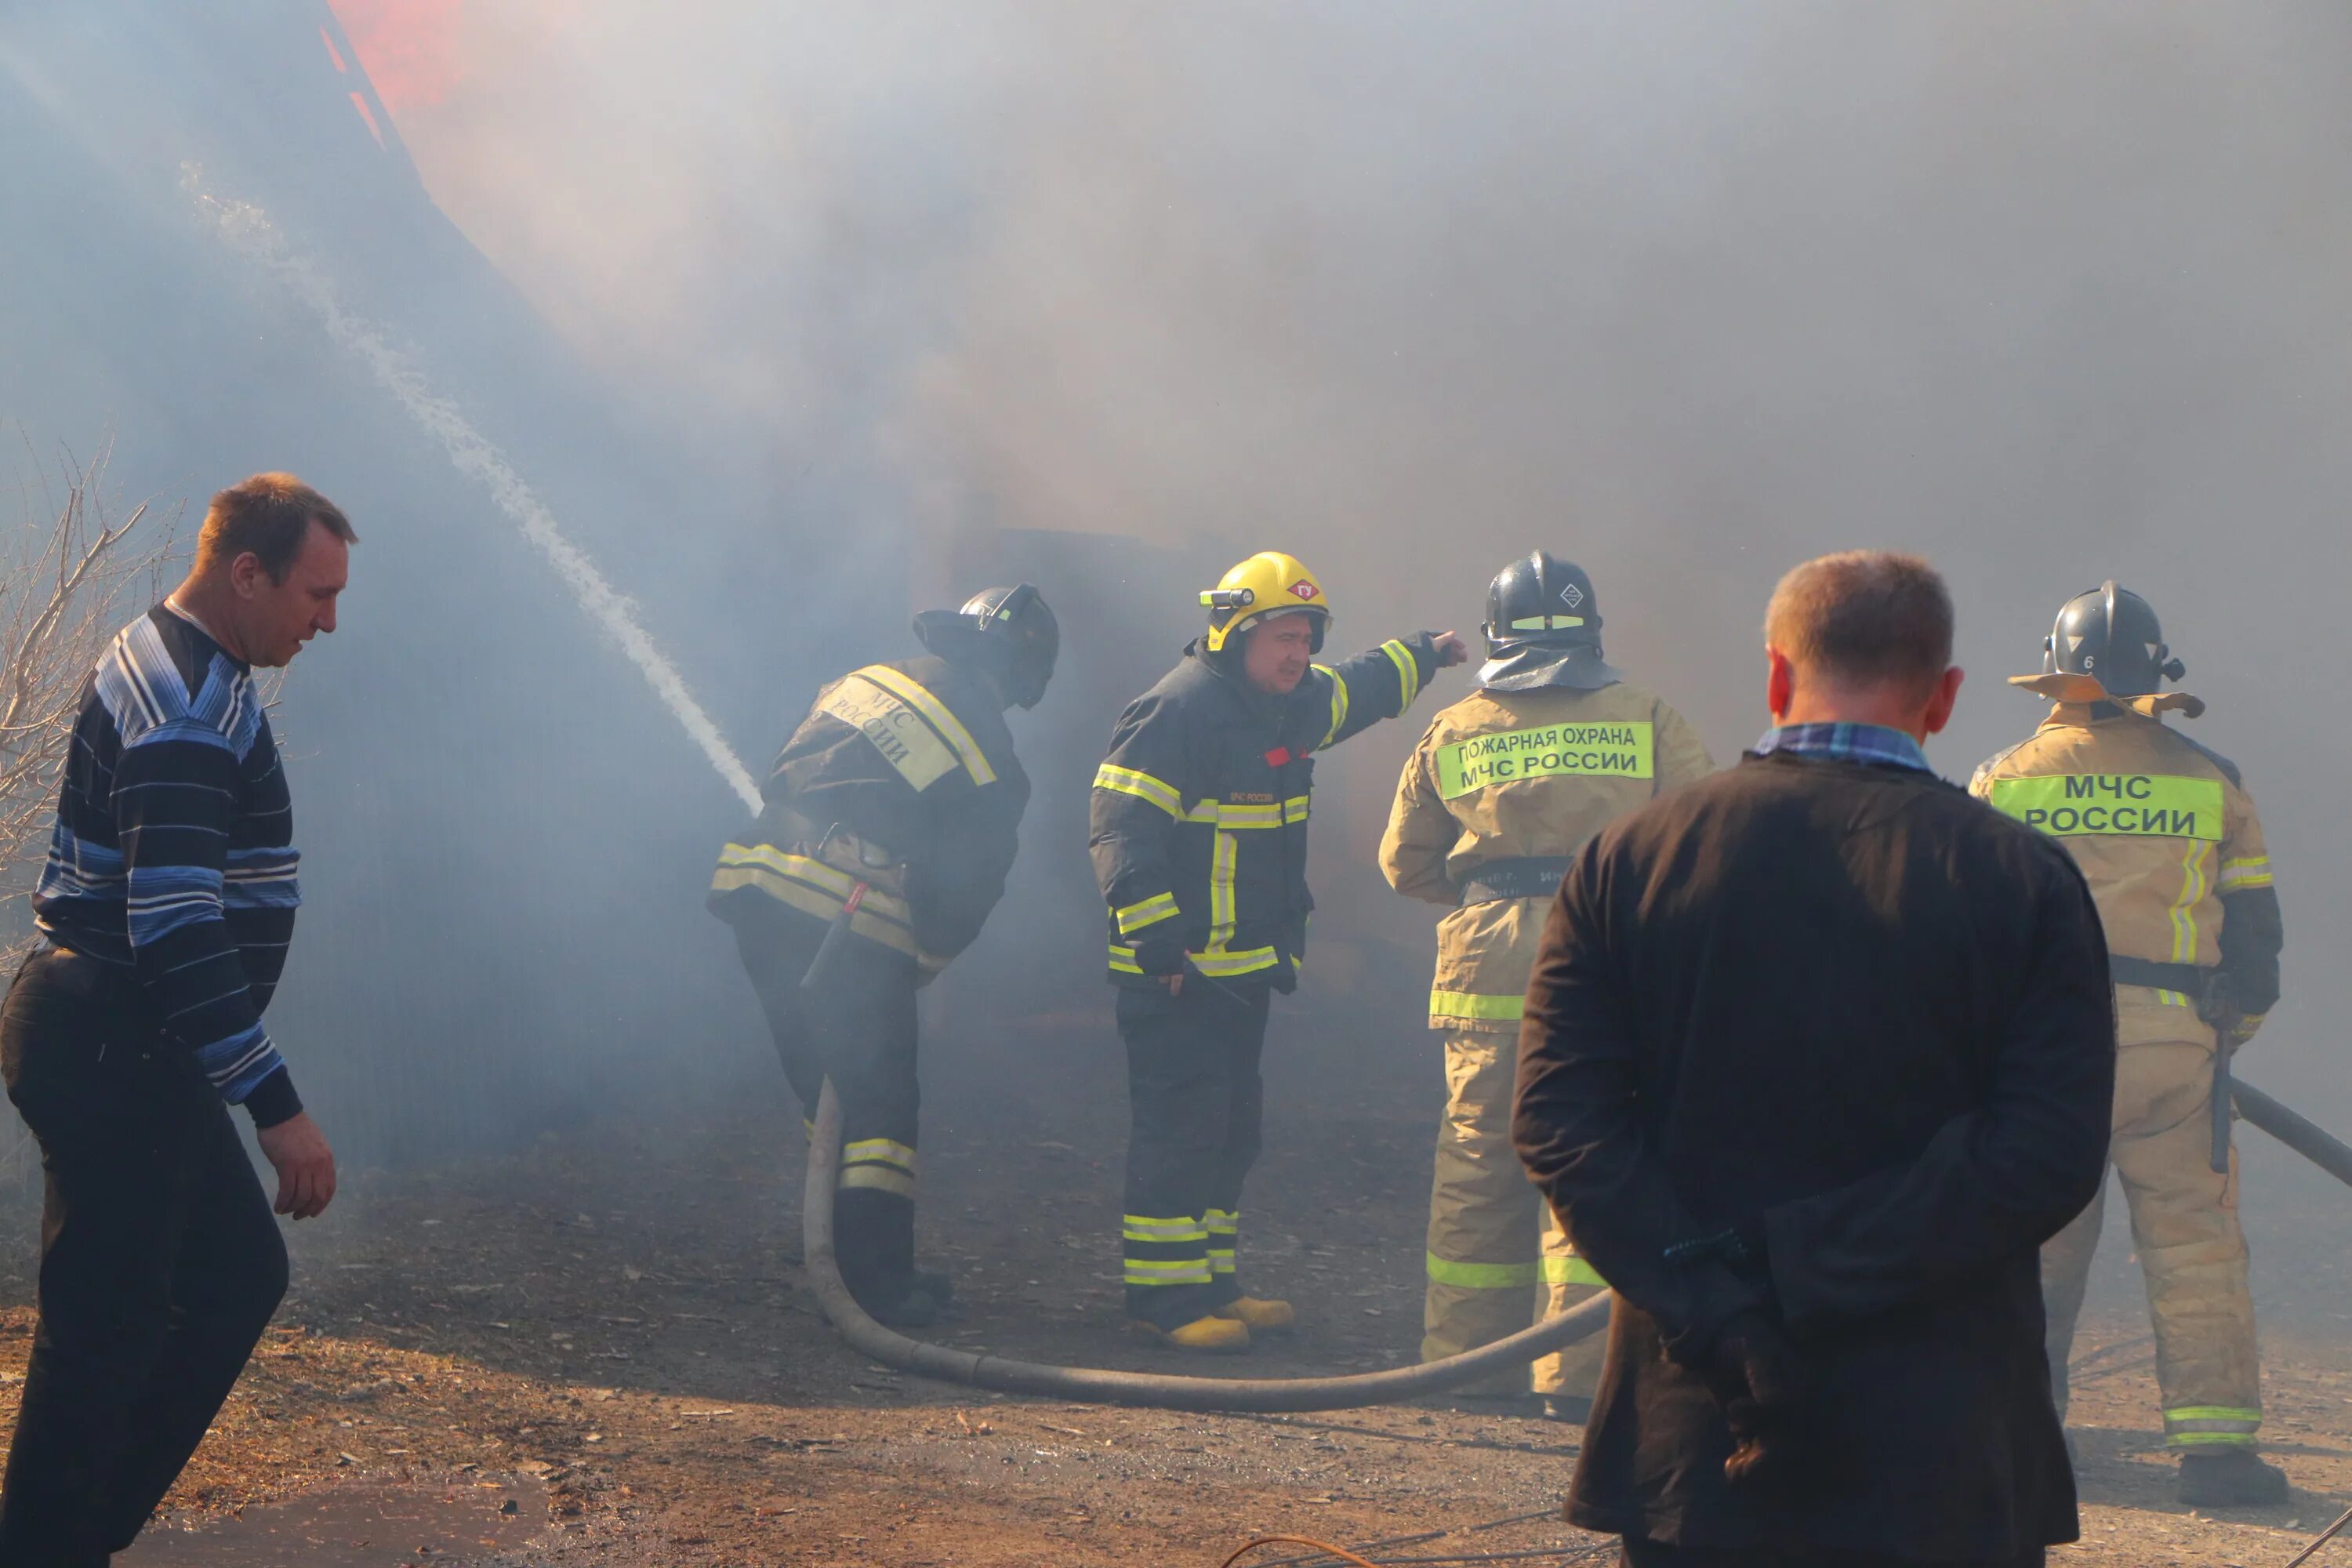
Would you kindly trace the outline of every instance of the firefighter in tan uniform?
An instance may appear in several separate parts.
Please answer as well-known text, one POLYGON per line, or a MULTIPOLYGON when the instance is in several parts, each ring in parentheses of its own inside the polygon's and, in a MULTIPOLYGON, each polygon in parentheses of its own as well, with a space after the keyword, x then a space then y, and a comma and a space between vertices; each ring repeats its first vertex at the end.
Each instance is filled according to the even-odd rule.
MULTIPOLYGON (((1426 1253, 1423 1360, 1436 1360, 1504 1338, 1605 1288, 1529 1188, 1509 1135, 1521 1005, 1549 909, 1573 852, 1614 817, 1713 769, 1706 749, 1682 716, 1603 661, 1593 586, 1580 568, 1539 551, 1505 569, 1490 584, 1486 633, 1489 653, 1475 693, 1439 713, 1403 771, 1381 852, 1382 871, 1397 891, 1450 908, 1441 921, 1429 1026, 1444 1033, 1448 1098, 1438 1138, 1426 1253)), ((1550 1415, 1581 1422, 1594 1390, 1603 1345, 1597 1337, 1536 1363, 1533 1384, 1550 1415)), ((1517 1383, 1477 1392, 1523 1397, 1517 1383)))
MULTIPOLYGON (((2151 1307, 2167 1440, 2180 1455, 2179 1497, 2194 1505, 2283 1501, 2287 1479, 2254 1452, 2261 1415, 2256 1339, 2225 1098, 2220 1122, 2214 1117, 2217 1061, 2251 1038, 2277 995, 2283 927, 2260 823, 2235 766, 2161 721, 2169 710, 2194 719, 2205 709, 2199 698, 2159 688, 2186 672, 2164 644, 2157 616, 2146 601, 2110 582, 2067 603, 2046 646, 2045 673, 2011 680, 2057 704, 2032 736, 1979 768, 1971 792, 2065 843, 2090 883, 2105 927, 2117 1001, 2119 1047, 2111 1159, 2122 1181, 2151 1307)), ((2102 1219, 2104 1195, 2044 1247, 2042 1271, 2054 1391, 2063 1415, 2070 1345, 2102 1219)))

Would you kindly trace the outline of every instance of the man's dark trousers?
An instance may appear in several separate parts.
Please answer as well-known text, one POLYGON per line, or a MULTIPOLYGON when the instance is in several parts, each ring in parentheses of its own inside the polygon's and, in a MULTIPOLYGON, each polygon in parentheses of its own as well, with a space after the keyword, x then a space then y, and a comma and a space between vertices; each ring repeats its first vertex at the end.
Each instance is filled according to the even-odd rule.
POLYGON ((1775 1551, 1726 1550, 1679 1546, 1630 1539, 1624 1541, 1620 1568, 2045 1568, 2046 1552, 2038 1546, 2024 1555, 1995 1561, 1929 1562, 1921 1559, 1808 1550, 1793 1553, 1775 1551))
POLYGON ((824 1079, 831 1077, 840 1103, 845 1158, 835 1202, 836 1256, 845 1286, 868 1307, 896 1300, 915 1282, 914 1225, 919 1108, 917 966, 912 957, 855 934, 844 937, 818 988, 799 987, 828 930, 826 921, 769 899, 747 900, 734 918, 740 952, 766 1016, 789 1082, 807 1115, 814 1117, 824 1079))
POLYGON ((1192 1321, 1242 1295, 1234 1270, 1242 1187, 1261 1147, 1263 1095, 1260 1067, 1270 995, 1264 985, 1244 988, 1188 973, 1181 994, 1172 996, 1160 985, 1118 990, 1115 1013, 1129 1060, 1131 1130, 1125 1194, 1128 1314, 1170 1330, 1192 1321), (1197 1221, 1198 1240, 1156 1240, 1138 1221, 1197 1221), (1185 1265, 1200 1264, 1188 1283, 1139 1284, 1151 1264, 1185 1265))
POLYGON ((25 963, 0 1012, 0 1078, 41 1148, 45 1184, 38 1322, 0 1504, 0 1568, 82 1568, 129 1546, 199 1444, 287 1289, 288 1256, 269 1204, 224 1105, 186 1051, 164 1037, 135 981, 127 973, 60 950, 43 949, 25 963))

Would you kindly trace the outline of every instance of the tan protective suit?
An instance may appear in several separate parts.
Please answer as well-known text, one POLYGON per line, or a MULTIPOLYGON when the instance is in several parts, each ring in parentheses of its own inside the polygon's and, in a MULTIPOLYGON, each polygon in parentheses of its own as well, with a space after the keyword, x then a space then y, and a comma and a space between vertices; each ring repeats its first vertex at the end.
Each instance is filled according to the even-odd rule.
MULTIPOLYGON (((2160 721, 2163 710, 2202 711, 2198 700, 2176 693, 2102 704, 2063 700, 2032 737, 1979 767, 1969 787, 1980 798, 2061 839, 2074 856, 2098 902, 2112 954, 2213 970, 2225 964, 2225 900, 2270 888, 2273 877, 2254 805, 2227 765, 2160 721)), ((2238 1219, 2236 1152, 2223 1174, 2210 1169, 2214 1029, 2200 1017, 2197 997, 2180 990, 2118 984, 2119 1053, 2111 1159, 2122 1181, 2152 1313, 2167 1438, 2176 1447, 2252 1445, 2261 1421, 2258 1358, 2245 1245, 2238 1219)), ((2104 1194, 2043 1249, 2042 1273, 2053 1384, 2062 1413, 2066 1405, 2065 1368, 2102 1219, 2104 1194)), ((2017 682, 2062 699, 2080 693, 2063 674, 2017 682)), ((2241 1044, 2260 1024, 2259 1011, 2236 1030, 2241 1044)), ((2275 968, 2274 937, 2261 962, 2275 968)))
MULTIPOLYGON (((1706 747, 1681 715, 1640 687, 1622 682, 1594 690, 1479 691, 1439 713, 1404 769, 1380 854, 1384 875, 1398 891, 1451 908, 1440 923, 1429 1025, 1445 1037, 1447 1103, 1437 1144, 1428 1238, 1423 1360, 1435 1360, 1500 1339, 1603 1289, 1529 1187, 1509 1136, 1519 1019, 1550 896, 1460 904, 1462 885, 1484 864, 1517 857, 1569 857, 1612 819, 1713 768, 1706 747)), ((1591 1396, 1604 1347, 1599 1336, 1535 1363, 1537 1393, 1591 1396)))

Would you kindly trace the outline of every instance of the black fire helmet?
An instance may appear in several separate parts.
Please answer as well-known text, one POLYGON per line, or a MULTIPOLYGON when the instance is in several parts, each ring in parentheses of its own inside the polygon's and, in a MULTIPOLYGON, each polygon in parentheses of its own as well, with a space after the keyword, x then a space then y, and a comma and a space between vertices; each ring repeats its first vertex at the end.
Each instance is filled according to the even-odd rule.
POLYGON ((1485 633, 1489 658, 1477 676, 1483 689, 1510 691, 1552 687, 1594 690, 1620 682, 1622 674, 1604 662, 1600 633, 1603 624, 1591 578, 1580 567, 1539 549, 1505 567, 1490 583, 1485 633))
POLYGON ((2052 634, 2044 639, 2044 673, 2082 675, 2094 679, 2113 697, 2154 695, 2166 679, 2177 682, 2187 673, 2180 660, 2169 657, 2156 612, 2145 599, 2108 579, 2100 588, 2078 595, 2061 607, 2052 634))
POLYGON ((998 676, 1008 700, 1024 709, 1034 709, 1044 695, 1055 668, 1059 645, 1058 621, 1035 585, 1023 584, 982 589, 954 611, 925 611, 915 616, 914 632, 930 652, 950 661, 973 664, 998 676))

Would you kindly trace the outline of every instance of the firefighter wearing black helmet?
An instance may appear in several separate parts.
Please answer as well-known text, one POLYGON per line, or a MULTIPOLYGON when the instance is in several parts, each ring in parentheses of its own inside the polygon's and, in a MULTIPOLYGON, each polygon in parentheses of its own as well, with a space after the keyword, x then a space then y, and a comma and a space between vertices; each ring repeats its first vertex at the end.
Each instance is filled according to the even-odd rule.
MULTIPOLYGON (((2110 1159, 2122 1179, 2155 1322, 2158 1384, 2168 1443, 2181 1457, 2180 1498, 2197 1505, 2277 1502, 2287 1496, 2286 1478, 2255 1454, 2261 1417, 2256 1337, 2224 1097, 2216 1134, 2215 1063, 2251 1037, 2278 994, 2283 927, 2261 825, 2237 766, 2164 723, 2168 711, 2194 720, 2206 707, 2197 697, 2162 688, 2184 675, 2147 601, 2110 581, 2067 602, 2044 644, 2043 671, 2011 682, 2055 703, 2039 730, 1977 771, 1973 793, 2063 842, 2088 879, 2105 927, 2117 1005, 2119 1051, 2110 1159)), ((2042 1272, 2056 1403, 2065 1410, 2067 1355, 2102 1218, 2103 1197, 2044 1247, 2042 1272)))
MULTIPOLYGON (((1704 743, 1676 711, 1605 661, 1599 607, 1591 579, 1577 566, 1540 550, 1507 566, 1491 584, 1485 631, 1489 655, 1474 693, 1438 714, 1403 770, 1381 854, 1383 873, 1399 891, 1444 906, 1428 1022, 1444 1039, 1448 1103, 1440 1123, 1426 1251, 1423 1360, 1437 1360, 1505 1337, 1604 1288, 1528 1187, 1509 1129, 1522 1002, 1549 908, 1573 852, 1614 817, 1713 769, 1704 743)), ((1597 1340, 1537 1362, 1533 1385, 1551 1414, 1579 1420, 1595 1390, 1602 1345, 1597 1340)), ((1524 1380, 1482 1392, 1525 1396, 1524 1380)))
POLYGON ((1459 637, 1423 632, 1328 665, 1312 663, 1332 613, 1319 581, 1297 557, 1267 551, 1237 564, 1200 598, 1210 624, 1174 669, 1123 712, 1093 785, 1090 847, 1107 911, 1118 1025, 1128 1052, 1132 1121, 1122 1232, 1128 1321, 1181 1350, 1245 1351, 1253 1331, 1287 1327, 1290 1305, 1246 1294, 1237 1273, 1241 1190, 1258 1151, 1263 1089, 1258 1068, 1272 993, 1295 990, 1312 903, 1304 869, 1315 755, 1405 710, 1436 670, 1467 658, 1459 637))
POLYGON ((1011 707, 1033 708, 1045 693, 1058 651, 1057 622, 1035 588, 1026 584, 984 590, 956 610, 919 614, 913 627, 927 654, 862 668, 825 686, 771 769, 759 818, 722 849, 709 895, 710 909, 731 924, 793 1090, 812 1114, 824 1080, 832 1078, 842 1107, 844 1148, 834 1213, 844 1282, 868 1313, 897 1327, 929 1322, 951 1293, 945 1276, 915 1268, 912 1224, 918 1175, 917 990, 971 943, 1003 894, 1030 791, 1003 715, 1011 707))

